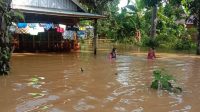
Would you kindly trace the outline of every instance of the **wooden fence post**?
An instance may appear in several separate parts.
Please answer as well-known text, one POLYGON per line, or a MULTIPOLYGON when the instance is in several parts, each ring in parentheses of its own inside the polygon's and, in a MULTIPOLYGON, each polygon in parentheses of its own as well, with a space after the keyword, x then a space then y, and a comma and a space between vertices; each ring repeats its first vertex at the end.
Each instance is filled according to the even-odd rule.
POLYGON ((97 53, 97 19, 94 19, 94 34, 93 45, 94 55, 98 54, 97 53))

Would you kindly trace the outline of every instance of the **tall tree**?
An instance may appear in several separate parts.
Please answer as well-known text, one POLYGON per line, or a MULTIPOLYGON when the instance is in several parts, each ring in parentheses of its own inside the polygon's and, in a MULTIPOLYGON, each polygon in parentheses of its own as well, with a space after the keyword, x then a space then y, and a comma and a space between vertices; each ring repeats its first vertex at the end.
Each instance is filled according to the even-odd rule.
POLYGON ((22 14, 18 13, 19 12, 15 13, 16 12, 12 11, 10 6, 12 1, 13 0, 0 0, 0 75, 7 74, 8 74, 8 73, 10 69, 10 65, 9 65, 11 54, 11 40, 9 31, 8 30, 10 25, 11 27, 12 22, 15 22, 22 18, 23 20, 23 18, 22 14))
POLYGON ((136 21, 138 25, 137 24, 136 29, 140 29, 141 27, 141 16, 142 18, 141 14, 142 16, 144 11, 145 5, 143 1, 144 0, 135 0, 135 4, 131 5, 128 4, 125 8, 129 9, 130 11, 128 12, 134 14, 133 17, 134 15, 137 19, 136 20, 138 21, 136 21))
POLYGON ((187 6, 190 12, 190 14, 194 16, 194 21, 193 21, 196 26, 197 26, 198 31, 199 35, 198 33, 197 46, 197 55, 200 55, 200 1, 198 0, 183 0, 181 1, 186 3, 186 8, 187 6))
POLYGON ((147 7, 152 7, 153 8, 152 11, 152 17, 151 26, 150 35, 153 39, 155 37, 156 33, 157 18, 157 14, 158 8, 157 10, 158 6, 158 4, 163 0, 145 0, 145 3, 147 7))

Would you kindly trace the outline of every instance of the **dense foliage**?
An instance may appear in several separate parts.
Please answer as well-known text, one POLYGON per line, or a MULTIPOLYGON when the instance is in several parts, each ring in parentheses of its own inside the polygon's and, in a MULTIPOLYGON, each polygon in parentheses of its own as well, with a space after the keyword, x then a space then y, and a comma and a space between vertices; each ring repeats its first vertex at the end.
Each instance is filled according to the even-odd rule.
POLYGON ((182 0, 186 8, 190 11, 190 15, 193 15, 194 17, 193 23, 197 26, 197 28, 199 35, 198 33, 197 46, 197 54, 200 55, 200 1, 198 0, 182 0))
POLYGON ((21 13, 12 11, 10 8, 11 0, 0 0, 0 16, 1 14, 0 19, 0 75, 7 74, 10 70, 10 66, 9 64, 12 51, 11 42, 11 35, 8 29, 9 29, 9 26, 13 23, 11 22, 15 22, 21 19, 23 19, 23 15, 21 13))
MULTIPOLYGON (((119 0, 109 1, 104 7, 108 8, 104 8, 108 17, 107 19, 99 21, 98 32, 101 38, 110 38, 115 40, 115 42, 135 44, 142 46, 160 47, 181 50, 188 50, 196 48, 196 35, 198 31, 195 27, 187 29, 185 25, 185 20, 189 17, 188 13, 193 12, 196 16, 198 12, 196 9, 200 8, 191 4, 192 3, 195 3, 195 0, 192 2, 191 1, 189 6, 187 0, 169 0, 171 1, 165 0, 135 0, 135 4, 129 4, 125 7, 121 9, 118 8, 119 0), (156 21, 155 25, 156 29, 155 31, 156 35, 151 38, 152 28, 152 15, 153 8, 157 3, 158 8, 155 21, 156 21), (136 42, 135 40, 136 32, 138 29, 141 33, 141 42, 136 42), (189 11, 193 9, 195 11, 189 11)), ((195 5, 199 5, 199 2, 195 4, 195 5)))
POLYGON ((101 36, 111 38, 118 42, 133 43, 134 43, 134 39, 135 31, 140 29, 145 26, 144 25, 145 20, 143 18, 142 20, 143 15, 141 10, 136 7, 134 7, 130 5, 121 9, 119 9, 117 5, 119 4, 119 0, 116 0, 116 1, 109 5, 110 6, 108 11, 109 13, 109 18, 105 20, 101 20, 99 23, 99 33, 101 36))

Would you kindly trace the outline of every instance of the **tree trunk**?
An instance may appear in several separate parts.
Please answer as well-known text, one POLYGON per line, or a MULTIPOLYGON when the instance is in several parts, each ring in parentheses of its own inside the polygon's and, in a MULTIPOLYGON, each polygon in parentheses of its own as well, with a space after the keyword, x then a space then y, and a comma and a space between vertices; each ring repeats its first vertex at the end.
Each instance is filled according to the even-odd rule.
MULTIPOLYGON (((198 35, 198 39, 197 42, 198 40, 197 45, 197 55, 200 55, 200 35, 199 33, 198 35)), ((200 31, 198 32, 200 33, 200 31)))
POLYGON ((157 20, 157 5, 158 7, 157 3, 153 8, 152 15, 152 21, 151 26, 150 37, 154 38, 156 34, 156 30, 157 20))
POLYGON ((10 64, 9 66, 10 59, 11 49, 9 45, 11 45, 6 41, 7 39, 5 38, 8 38, 6 34, 5 33, 1 33, 0 36, 0 75, 7 75, 9 73, 10 69, 10 64))
MULTIPOLYGON (((10 10, 10 5, 12 0, 4 0, 3 2, 7 3, 4 5, 6 6, 2 6, 6 9, 3 11, 1 9, 0 16, 1 14, 0 21, 0 75, 5 75, 9 73, 10 69, 10 65, 9 65, 11 53, 10 41, 8 35, 8 27, 7 29, 8 24, 5 20, 5 16, 4 18, 5 13, 8 13, 10 10)), ((11 22, 10 20, 9 22, 11 22)))
POLYGON ((97 53, 97 43, 96 45, 97 41, 96 43, 97 39, 97 19, 95 19, 94 22, 94 37, 93 41, 94 55, 98 54, 97 53))
POLYGON ((200 12, 199 10, 198 19, 198 23, 197 21, 198 27, 198 32, 197 45, 197 55, 200 55, 200 12))

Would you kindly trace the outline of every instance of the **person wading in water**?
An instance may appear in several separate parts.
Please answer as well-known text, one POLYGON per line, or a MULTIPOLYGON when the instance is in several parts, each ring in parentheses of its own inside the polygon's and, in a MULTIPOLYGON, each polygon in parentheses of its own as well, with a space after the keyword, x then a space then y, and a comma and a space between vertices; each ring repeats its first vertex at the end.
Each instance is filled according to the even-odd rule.
POLYGON ((147 54, 147 59, 155 59, 156 58, 154 48, 149 48, 148 55, 147 54))
POLYGON ((113 48, 111 53, 110 54, 110 59, 115 58, 116 58, 116 48, 113 48))

